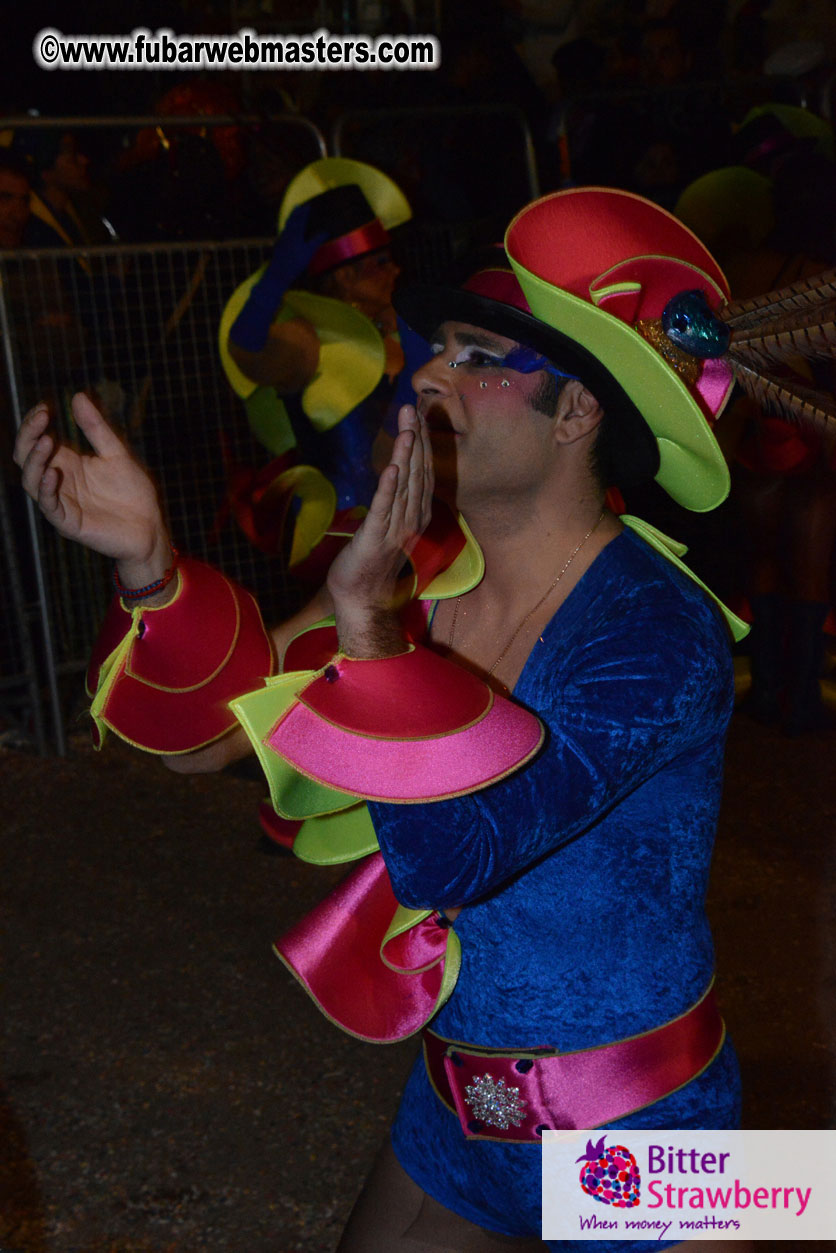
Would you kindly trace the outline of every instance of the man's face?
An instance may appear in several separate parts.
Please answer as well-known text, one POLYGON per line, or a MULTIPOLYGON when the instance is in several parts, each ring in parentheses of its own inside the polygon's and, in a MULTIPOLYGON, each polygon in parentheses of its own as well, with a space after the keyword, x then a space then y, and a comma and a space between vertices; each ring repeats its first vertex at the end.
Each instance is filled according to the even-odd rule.
POLYGON ((461 507, 478 496, 529 494, 536 487, 552 457, 552 419, 534 406, 548 376, 541 370, 526 374, 502 365, 505 358, 520 345, 514 340, 466 323, 446 322, 437 330, 431 345, 435 355, 414 374, 412 382, 417 394, 417 407, 426 420, 431 434, 437 479, 452 488, 461 507))
POLYGON ((49 178, 62 189, 69 191, 86 189, 89 185, 89 158, 79 148, 73 135, 65 135, 62 140, 59 153, 49 174, 49 178))
POLYGON ((332 282, 337 298, 358 308, 373 320, 383 316, 391 307, 393 293, 400 269, 394 261, 388 248, 383 248, 345 263, 332 271, 332 282))
POLYGON ((11 171, 0 170, 0 247, 8 249, 19 248, 22 242, 23 233, 30 214, 30 188, 26 178, 11 171))

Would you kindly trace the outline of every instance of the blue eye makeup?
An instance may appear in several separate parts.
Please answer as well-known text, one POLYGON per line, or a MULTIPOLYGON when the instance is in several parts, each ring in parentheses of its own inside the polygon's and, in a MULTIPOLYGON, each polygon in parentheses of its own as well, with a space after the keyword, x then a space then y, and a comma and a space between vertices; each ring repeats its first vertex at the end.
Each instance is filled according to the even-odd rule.
POLYGON ((545 358, 534 350, 521 345, 513 349, 500 362, 503 368, 526 374, 532 373, 543 370, 555 378, 577 381, 577 376, 561 371, 545 358))
POLYGON ((503 363, 503 358, 479 348, 470 348, 468 352, 467 364, 472 367, 477 368, 500 367, 503 363))

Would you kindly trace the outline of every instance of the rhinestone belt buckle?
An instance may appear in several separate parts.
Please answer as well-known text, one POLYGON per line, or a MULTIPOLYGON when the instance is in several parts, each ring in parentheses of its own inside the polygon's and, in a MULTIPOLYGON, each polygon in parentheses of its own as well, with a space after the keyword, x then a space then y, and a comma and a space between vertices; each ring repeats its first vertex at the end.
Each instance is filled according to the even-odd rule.
MULTIPOLYGON (((535 1072, 539 1058, 523 1057, 497 1053, 474 1054, 459 1048, 449 1047, 444 1057, 444 1067, 461 1126, 467 1138, 486 1138, 520 1142, 538 1141, 545 1126, 553 1124, 544 1121, 538 1076, 535 1072)), ((544 1058, 555 1051, 543 1049, 544 1058)))
POLYGON ((464 1088, 465 1102, 471 1109, 474 1119, 490 1127, 495 1127, 506 1132, 511 1126, 520 1126, 525 1120, 525 1108, 529 1102, 519 1096, 519 1088, 507 1086, 504 1079, 495 1080, 491 1074, 486 1072, 475 1079, 464 1088))

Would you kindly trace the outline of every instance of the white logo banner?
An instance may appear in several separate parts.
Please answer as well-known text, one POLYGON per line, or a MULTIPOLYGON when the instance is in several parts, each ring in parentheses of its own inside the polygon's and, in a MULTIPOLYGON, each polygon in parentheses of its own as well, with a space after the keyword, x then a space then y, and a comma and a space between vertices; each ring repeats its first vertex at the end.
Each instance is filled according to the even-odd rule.
POLYGON ((836 1130, 796 1131, 725 1131, 618 1130, 612 1131, 544 1131, 543 1136, 543 1239, 635 1239, 670 1241, 731 1239, 804 1241, 836 1239, 836 1130))

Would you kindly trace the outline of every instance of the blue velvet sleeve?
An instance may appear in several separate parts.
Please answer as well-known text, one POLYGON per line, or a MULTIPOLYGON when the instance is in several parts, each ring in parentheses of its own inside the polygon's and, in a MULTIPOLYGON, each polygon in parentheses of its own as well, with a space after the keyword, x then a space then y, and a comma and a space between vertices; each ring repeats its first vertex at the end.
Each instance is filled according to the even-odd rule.
POLYGON ((581 835, 651 776, 710 741, 723 740, 730 713, 732 694, 730 651, 722 624, 702 593, 686 578, 683 586, 666 574, 657 584, 609 586, 606 596, 584 597, 569 612, 569 600, 556 615, 528 660, 514 696, 540 716, 548 731, 544 749, 530 765, 498 784, 474 794, 421 807, 372 805, 372 816, 397 898, 411 908, 430 908, 472 903, 563 843, 581 835))

